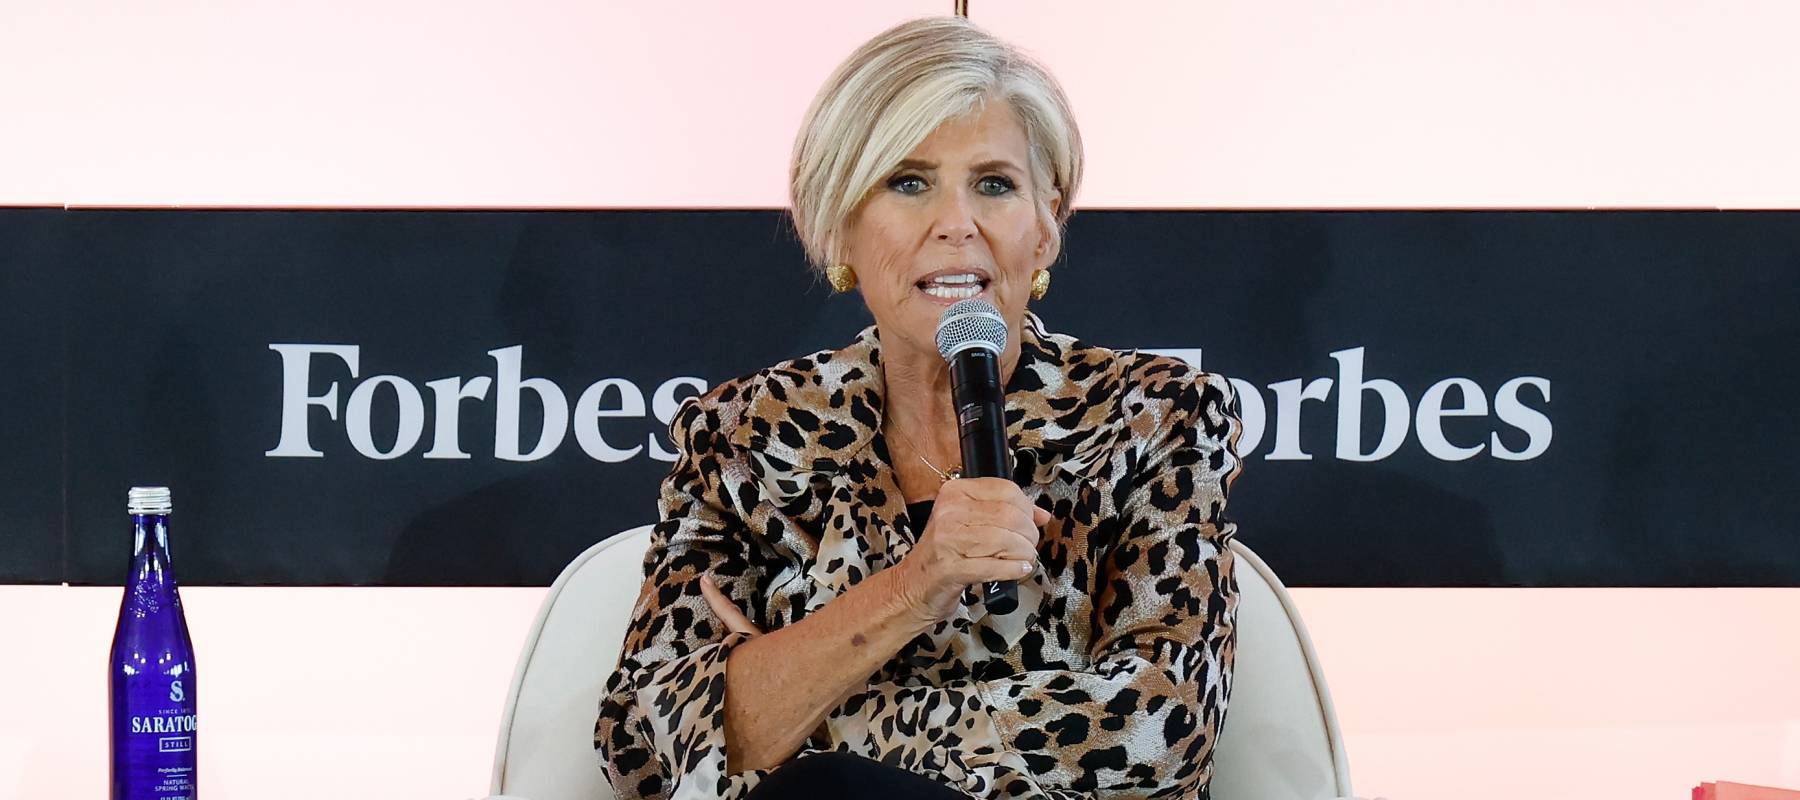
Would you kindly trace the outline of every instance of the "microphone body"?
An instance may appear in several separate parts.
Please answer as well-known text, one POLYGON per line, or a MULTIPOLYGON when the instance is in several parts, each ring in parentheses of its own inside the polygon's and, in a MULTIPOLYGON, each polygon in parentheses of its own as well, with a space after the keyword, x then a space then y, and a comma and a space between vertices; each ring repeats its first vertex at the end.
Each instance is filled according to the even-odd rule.
MULTIPOLYGON (((964 477, 1010 477, 1012 468, 1004 414, 1004 388, 1001 383, 998 353, 981 348, 970 348, 959 353, 950 360, 953 399, 957 416, 964 477)), ((1013 581, 989 581, 985 587, 985 602, 996 613, 1007 613, 1017 606, 1017 588, 1013 581)))
MULTIPOLYGON (((996 307, 983 300, 971 298, 955 303, 944 311, 937 330, 937 344, 949 367, 964 476, 1011 478, 1012 465, 1006 427, 1004 387, 1000 374, 1000 356, 1006 345, 1007 328, 996 307)), ((992 613, 1007 613, 1017 607, 1017 588, 1013 581, 991 581, 986 584, 984 598, 992 613)))
POLYGON ((963 474, 970 477, 1011 477, 1004 414, 1004 388, 1001 384, 998 354, 982 349, 970 349, 958 354, 950 363, 953 398, 957 415, 963 474))

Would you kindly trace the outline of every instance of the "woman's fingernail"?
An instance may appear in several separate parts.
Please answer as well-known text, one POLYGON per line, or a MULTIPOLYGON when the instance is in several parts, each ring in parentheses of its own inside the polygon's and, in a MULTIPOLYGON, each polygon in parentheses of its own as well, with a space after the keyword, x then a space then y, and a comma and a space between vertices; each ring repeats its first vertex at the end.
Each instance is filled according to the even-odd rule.
POLYGON ((1023 562, 1021 566, 1022 566, 1022 572, 1025 574, 1030 574, 1034 569, 1033 565, 1029 562, 1023 562))

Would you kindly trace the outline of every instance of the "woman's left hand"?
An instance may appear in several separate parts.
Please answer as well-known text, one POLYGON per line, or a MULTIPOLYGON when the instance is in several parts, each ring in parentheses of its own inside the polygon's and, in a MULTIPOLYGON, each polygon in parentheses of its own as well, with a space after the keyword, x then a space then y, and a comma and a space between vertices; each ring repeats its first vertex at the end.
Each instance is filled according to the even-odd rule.
POLYGON ((701 591, 709 606, 731 632, 744 633, 754 636, 762 635, 763 631, 753 624, 749 618, 728 598, 722 592, 705 574, 700 579, 701 591))

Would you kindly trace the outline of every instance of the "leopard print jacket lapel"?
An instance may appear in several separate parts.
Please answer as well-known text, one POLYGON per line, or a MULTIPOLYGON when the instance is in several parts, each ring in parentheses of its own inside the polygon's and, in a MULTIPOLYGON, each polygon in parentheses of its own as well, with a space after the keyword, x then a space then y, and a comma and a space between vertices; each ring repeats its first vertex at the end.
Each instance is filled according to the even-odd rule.
MULTIPOLYGON (((853 463, 879 438, 885 394, 877 326, 870 325, 847 348, 819 353, 760 371, 744 390, 741 415, 730 440, 776 467, 768 475, 775 481, 800 472, 838 473, 853 463)), ((1086 480, 1098 473, 1097 457, 1117 445, 1125 416, 1112 404, 1096 401, 1119 397, 1126 360, 1109 351, 1081 347, 1072 337, 1046 332, 1040 319, 1027 311, 1023 322, 1019 362, 1007 385, 1006 414, 1009 440, 1014 444, 1018 483, 1048 483, 1059 469, 1086 480)), ((798 484, 771 484, 771 489, 798 490, 798 484)))

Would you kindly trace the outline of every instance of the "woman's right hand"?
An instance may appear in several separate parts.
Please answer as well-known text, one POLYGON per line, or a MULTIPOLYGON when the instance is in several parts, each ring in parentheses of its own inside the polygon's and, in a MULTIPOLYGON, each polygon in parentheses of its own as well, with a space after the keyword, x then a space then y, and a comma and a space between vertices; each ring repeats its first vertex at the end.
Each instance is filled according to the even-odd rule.
POLYGON ((959 478, 943 483, 936 498, 924 533, 896 567, 902 574, 900 589, 908 605, 928 624, 947 618, 954 612, 966 587, 991 581, 1023 579, 1037 568, 1039 528, 1051 520, 1051 513, 1033 505, 1017 485, 1004 478, 959 478))

